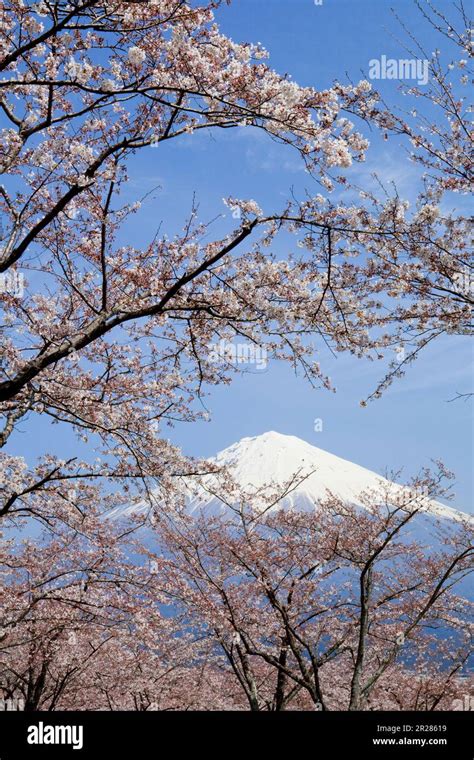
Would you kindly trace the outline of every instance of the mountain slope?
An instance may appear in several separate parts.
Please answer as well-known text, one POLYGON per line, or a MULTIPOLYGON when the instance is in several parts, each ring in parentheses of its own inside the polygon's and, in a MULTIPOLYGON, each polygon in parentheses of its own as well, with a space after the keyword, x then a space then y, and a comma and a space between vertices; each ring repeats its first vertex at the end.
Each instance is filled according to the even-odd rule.
MULTIPOLYGON (((238 485, 247 492, 257 491, 271 485, 280 486, 288 483, 297 472, 299 482, 282 501, 282 505, 303 507, 316 504, 330 492, 348 502, 361 506, 359 496, 362 491, 372 489, 381 494, 389 485, 389 481, 376 473, 314 446, 296 437, 271 431, 254 437, 246 437, 220 452, 208 461, 218 466, 227 468, 238 485)), ((189 496, 189 508, 193 509, 217 506, 217 499, 203 489, 198 488, 189 496)), ((436 501, 430 501, 428 511, 439 517, 456 519, 461 513, 436 501)), ((217 479, 208 475, 203 481, 213 492, 217 479)))
MULTIPOLYGON (((391 488, 391 493, 403 491, 403 486, 396 486, 381 476, 365 468, 316 447, 294 436, 270 432, 253 437, 246 437, 225 449, 207 461, 228 471, 240 490, 251 496, 260 490, 275 494, 294 479, 292 487, 280 501, 279 506, 302 509, 315 507, 329 492, 347 502, 359 507, 363 506, 359 498, 361 491, 376 491, 383 504, 387 488, 391 488)), ((217 475, 202 476, 200 484, 191 478, 180 477, 180 486, 187 502, 189 512, 202 509, 207 513, 223 512, 227 508, 217 496, 221 489, 217 475)), ((434 517, 457 521, 463 517, 474 521, 473 517, 434 501, 426 501, 426 512, 434 517)), ((113 518, 148 511, 150 507, 144 504, 142 508, 136 507, 115 510, 108 515, 113 518)), ((258 495, 251 501, 258 509, 258 495)), ((160 498, 156 493, 157 506, 162 505, 160 498)))

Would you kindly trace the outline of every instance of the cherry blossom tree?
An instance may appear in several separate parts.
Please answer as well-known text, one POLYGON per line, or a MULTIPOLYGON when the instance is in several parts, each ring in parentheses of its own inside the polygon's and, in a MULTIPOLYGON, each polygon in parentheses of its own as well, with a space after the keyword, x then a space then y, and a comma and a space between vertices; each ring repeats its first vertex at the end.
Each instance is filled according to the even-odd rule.
POLYGON ((180 603, 180 609, 208 631, 208 636, 228 659, 252 710, 291 709, 295 697, 319 710, 410 709, 451 709, 449 700, 461 687, 464 667, 472 652, 472 634, 467 626, 469 603, 455 587, 472 571, 472 520, 462 518, 453 526, 430 514, 438 540, 433 543, 433 534, 417 539, 416 522, 425 513, 433 497, 446 490, 440 485, 446 474, 442 470, 434 477, 425 472, 406 489, 389 483, 384 494, 367 492, 358 497, 362 507, 347 504, 331 494, 311 511, 280 507, 282 494, 270 489, 251 494, 226 488, 221 497, 225 510, 222 514, 189 514, 187 510, 161 513, 156 525, 163 552, 159 560, 164 592, 180 603), (412 687, 405 694, 403 683, 413 677, 412 687))
MULTIPOLYGON (((465 190, 469 165, 462 159, 458 170, 445 168, 465 154, 464 103, 456 99, 456 126, 441 135, 437 158, 419 129, 389 114, 366 79, 356 85, 335 84, 323 91, 299 86, 270 68, 261 45, 235 43, 220 33, 213 16, 221 1, 192 6, 177 0, 149 2, 42 2, 30 4, 9 0, 1 8, 0 41, 2 52, 0 161, 6 182, 0 187, 1 236, 0 273, 7 279, 0 295, 3 312, 0 371, 1 441, 4 447, 15 428, 37 413, 68 426, 97 449, 98 461, 64 461, 49 451, 34 471, 19 457, 2 454, 2 518, 12 518, 18 511, 38 517, 38 503, 53 491, 63 497, 64 482, 107 481, 137 500, 158 486, 169 492, 177 475, 192 473, 204 465, 187 461, 162 436, 163 425, 178 420, 192 421, 202 414, 194 403, 210 384, 228 382, 235 367, 211 361, 209 344, 239 336, 300 368, 311 382, 331 385, 313 354, 315 341, 355 355, 378 359, 403 343, 408 349, 404 364, 427 342, 442 333, 468 330, 470 294, 448 287, 465 258, 465 218, 440 215, 433 204, 443 190, 465 190), (173 239, 155 233, 142 249, 124 242, 120 233, 129 215, 139 214, 140 202, 122 203, 120 193, 132 169, 135 152, 154 146, 163 151, 168 141, 199 131, 231 128, 260 130, 297 153, 310 174, 326 192, 300 201, 292 198, 279 209, 261 210, 256 200, 227 197, 238 218, 225 237, 209 241, 210 230, 194 206, 173 239), (356 206, 343 202, 351 164, 363 160, 369 144, 350 119, 377 124, 416 143, 417 160, 437 163, 430 198, 420 196, 420 209, 408 216, 403 200, 391 198, 382 205, 369 197, 356 206), (296 234, 302 247, 283 260, 272 252, 273 239, 286 230, 296 234)), ((449 119, 454 82, 445 84, 440 109, 449 119)), ((402 369, 397 366, 375 395, 402 369)), ((452 38, 465 47, 465 31, 452 38)), ((435 61, 432 70, 442 76, 435 61)))
MULTIPOLYGON (((120 243, 118 233, 129 215, 138 213, 139 203, 120 204, 120 194, 134 152, 201 130, 248 126, 265 132, 296 150, 310 169, 324 175, 328 167, 362 159, 367 143, 359 134, 341 126, 340 113, 367 96, 367 87, 334 87, 322 92, 297 86, 265 65, 266 51, 252 44, 237 45, 218 32, 212 16, 220 1, 193 8, 175 0, 142 3, 85 1, 71 4, 6 2, 1 11, 2 78, 0 102, 5 122, 1 133, 0 156, 6 183, 0 190, 3 238, 0 272, 27 281, 24 290, 4 288, 0 297, 6 315, 2 328, 0 395, 4 425, 0 435, 3 446, 17 425, 33 414, 48 415, 54 422, 71 424, 82 440, 92 436, 102 460, 93 463, 63 462, 49 453, 37 472, 26 471, 22 458, 5 457, 3 517, 14 515, 14 502, 29 511, 25 504, 63 480, 103 478, 145 490, 159 482, 163 489, 171 488, 173 475, 194 470, 160 435, 162 422, 197 418, 192 403, 205 384, 226 381, 229 371, 209 361, 209 342, 244 333, 253 342, 268 342, 275 354, 303 366, 310 377, 320 376, 320 369, 305 358, 310 352, 299 335, 309 331, 305 307, 315 313, 320 299, 309 282, 311 266, 300 260, 285 265, 256 247, 236 255, 258 226, 268 227, 266 242, 282 222, 277 214, 265 223, 255 201, 239 201, 241 221, 224 239, 203 243, 207 225, 199 222, 196 208, 175 239, 153 236, 143 249, 120 243)), ((338 332, 339 317, 326 305, 317 322, 326 333, 338 332)))
MULTIPOLYGON (((0 10, 0 270, 1 343, 0 348, 0 521, 5 536, 0 613, 0 686, 6 698, 21 696, 27 708, 186 709, 378 709, 384 705, 441 710, 456 693, 468 648, 464 601, 453 589, 469 568, 468 525, 442 535, 442 549, 429 552, 415 540, 401 538, 421 509, 420 496, 393 507, 393 493, 382 506, 367 494, 367 511, 355 511, 332 497, 312 514, 277 510, 279 494, 266 495, 268 509, 257 509, 245 495, 237 515, 193 519, 179 508, 181 479, 216 469, 208 463, 189 460, 164 438, 164 425, 202 417, 197 403, 209 385, 229 382, 235 367, 213 362, 209 345, 239 337, 294 365, 314 384, 332 387, 314 355, 316 344, 375 360, 403 349, 372 396, 378 397, 426 344, 442 335, 471 332, 472 283, 465 214, 450 207, 452 195, 466 192, 472 177, 471 142, 464 91, 470 42, 462 2, 456 24, 420 5, 429 22, 452 42, 458 55, 444 65, 439 54, 430 55, 430 87, 407 89, 406 96, 417 104, 407 113, 394 112, 365 80, 353 85, 336 82, 324 90, 300 86, 271 69, 262 45, 236 43, 221 33, 214 18, 224 2, 77 0, 73 2, 5 0, 0 10), (140 197, 127 204, 122 196, 137 153, 206 130, 255 129, 295 153, 321 192, 286 199, 281 208, 261 209, 257 198, 235 198, 231 186, 226 201, 233 212, 226 234, 216 236, 195 203, 172 238, 153 231, 142 248, 123 240, 128 218, 140 214, 140 197), (414 209, 396 191, 380 199, 372 189, 361 188, 358 203, 346 200, 356 184, 353 167, 368 154, 368 126, 411 148, 411 158, 426 174, 414 209), (71 428, 90 455, 63 459, 49 440, 37 463, 8 452, 11 437, 37 414, 71 428), (137 520, 121 532, 101 515, 117 507, 145 505, 154 514, 154 526, 167 554, 153 558, 154 571, 125 559, 123 546, 137 530, 137 520), (276 254, 276 239, 293 235, 286 258, 276 254), (443 626, 453 635, 442 644, 429 630, 443 626), (179 608, 163 616, 162 605, 179 608)), ((427 476, 413 487, 436 485, 427 476)))
POLYGON ((155 567, 127 560, 125 555, 131 553, 125 536, 113 521, 97 519, 90 504, 86 517, 75 528, 56 520, 53 539, 51 530, 45 530, 42 536, 24 538, 20 546, 11 539, 2 543, 0 599, 0 702, 11 709, 38 710, 182 710, 245 709, 238 683, 223 657, 216 654, 201 629, 191 625, 191 620, 169 605, 169 598, 161 590, 162 580, 155 567))
POLYGON ((80 518, 57 520, 39 536, 10 537, 3 542, 0 602, 0 686, 3 698, 30 710, 88 709, 167 710, 316 710, 448 709, 467 692, 465 668, 473 649, 467 622, 470 606, 457 587, 472 570, 472 522, 467 517, 448 524, 429 509, 433 498, 447 493, 443 481, 448 474, 441 468, 435 477, 425 472, 407 488, 386 482, 384 492, 361 494, 358 509, 330 494, 312 509, 296 510, 281 506, 283 500, 300 482, 296 477, 283 488, 269 486, 258 493, 243 493, 227 474, 215 474, 210 491, 222 502, 222 512, 189 512, 181 498, 156 511, 154 521, 155 541, 144 543, 136 530, 140 515, 130 521, 103 519, 91 500, 80 518), (430 534, 418 536, 416 521, 430 515, 430 534))
POLYGON ((20 548, 10 539, 1 547, 2 581, 0 592, 0 697, 5 701, 27 710, 90 709, 187 709, 194 704, 202 704, 208 679, 216 678, 218 671, 214 661, 206 657, 198 637, 186 629, 186 622, 179 616, 163 616, 160 602, 166 601, 159 592, 149 569, 126 560, 124 556, 124 536, 115 529, 117 524, 92 517, 93 508, 74 530, 65 524, 57 523, 54 538, 48 530, 41 536, 25 538, 20 548))
MULTIPOLYGON (((380 260, 376 253, 366 270, 368 276, 374 275, 379 281, 377 289, 396 299, 393 314, 403 326, 399 347, 390 372, 373 395, 378 396, 394 379, 403 375, 407 366, 429 342, 446 335, 472 335, 472 310, 474 299, 474 269, 470 239, 471 218, 465 200, 473 183, 473 144, 471 110, 467 87, 472 78, 472 23, 464 3, 454 3, 444 13, 427 0, 416 0, 422 22, 448 44, 444 51, 427 49, 423 42, 423 35, 408 28, 401 17, 395 12, 396 19, 405 34, 405 53, 427 64, 427 86, 401 84, 399 88, 406 103, 405 108, 380 101, 371 112, 370 118, 383 132, 384 138, 403 151, 413 168, 420 169, 422 186, 413 208, 401 197, 396 186, 383 188, 385 198, 376 197, 373 191, 361 187, 360 195, 369 203, 369 215, 359 217, 362 226, 375 228, 379 225, 390 232, 380 260)), ((374 240, 370 245, 375 253, 379 244, 374 240)))

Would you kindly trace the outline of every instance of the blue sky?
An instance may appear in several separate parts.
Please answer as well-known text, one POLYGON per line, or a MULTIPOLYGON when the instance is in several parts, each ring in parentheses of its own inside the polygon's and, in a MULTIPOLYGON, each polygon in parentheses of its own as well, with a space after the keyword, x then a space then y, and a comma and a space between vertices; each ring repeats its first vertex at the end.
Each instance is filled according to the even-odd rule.
MULTIPOLYGON (((338 393, 311 389, 302 377, 295 377, 288 366, 271 361, 265 371, 246 372, 229 386, 212 390, 206 402, 212 418, 207 422, 177 426, 166 434, 189 455, 208 456, 244 436, 253 436, 271 429, 301 437, 311 443, 378 472, 402 468, 409 475, 438 457, 456 473, 454 505, 471 512, 473 500, 472 459, 472 404, 460 401, 448 403, 457 393, 472 389, 472 354, 466 337, 436 342, 386 394, 363 410, 358 403, 374 389, 383 367, 340 355, 336 360, 323 351, 320 358, 324 372, 331 375, 338 393), (314 419, 322 419, 322 432, 314 431, 314 419)), ((127 195, 134 199, 159 186, 126 231, 133 244, 147 243, 160 223, 170 236, 183 225, 194 191, 200 204, 200 217, 206 221, 225 211, 221 198, 230 195, 257 200, 264 209, 280 208, 291 187, 320 191, 299 166, 296 155, 249 129, 207 134, 201 133, 144 152, 133 161, 127 195)), ((222 31, 237 41, 260 41, 271 53, 270 64, 281 73, 288 72, 297 83, 325 88, 336 78, 343 82, 347 75, 355 81, 368 71, 369 60, 384 55, 396 58, 408 57, 397 37, 403 36, 391 13, 391 0, 354 1, 326 0, 319 6, 312 0, 238 0, 217 12, 222 31)), ((378 171, 385 181, 395 180, 401 195, 412 196, 416 187, 416 173, 402 159, 396 142, 385 144, 374 136, 368 164, 360 170, 360 179, 367 179, 371 171, 378 171)), ((410 28, 422 35, 428 51, 443 46, 427 27, 411 0, 398 1, 396 10, 410 28)), ((16 452, 36 456, 48 431, 45 419, 33 422, 34 436, 19 432, 12 441, 16 452)), ((76 445, 68 432, 55 426, 55 439, 62 453, 73 452, 76 445)), ((376 84, 391 101, 399 99, 396 93, 397 82, 389 81, 376 84)), ((438 7, 446 11, 451 4, 442 1, 438 7)))

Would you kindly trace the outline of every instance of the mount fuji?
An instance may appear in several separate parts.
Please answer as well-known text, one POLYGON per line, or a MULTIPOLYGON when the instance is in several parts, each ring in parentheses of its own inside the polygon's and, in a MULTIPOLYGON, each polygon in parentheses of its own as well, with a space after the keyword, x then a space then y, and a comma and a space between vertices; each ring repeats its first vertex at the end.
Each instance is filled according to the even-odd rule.
MULTIPOLYGON (((368 491, 381 494, 389 487, 395 492, 404 486, 396 486, 385 478, 374 472, 312 445, 294 436, 271 431, 254 437, 246 437, 225 449, 209 460, 215 466, 226 469, 240 488, 247 494, 267 490, 270 486, 273 491, 286 485, 297 475, 296 481, 289 493, 280 500, 279 507, 307 508, 316 505, 330 493, 348 503, 361 507, 360 493, 368 491)), ((216 507, 216 497, 209 493, 215 491, 217 480, 214 475, 203 477, 203 487, 198 487, 188 498, 190 510, 216 507)), ((427 512, 442 518, 458 519, 463 514, 434 500, 427 500, 427 512)))
MULTIPOLYGON (((243 438, 206 461, 227 473, 240 491, 250 498, 252 505, 258 509, 259 492, 276 494, 286 493, 272 508, 311 510, 318 509, 320 503, 330 493, 358 510, 369 509, 360 499, 361 492, 370 491, 375 501, 380 493, 380 504, 386 503, 387 488, 392 496, 407 487, 395 484, 374 472, 314 446, 294 436, 268 432, 261 435, 243 438), (296 474, 297 478, 290 490, 286 488, 296 474)), ((423 500, 423 508, 411 522, 404 539, 420 540, 428 552, 443 548, 438 529, 442 525, 443 533, 455 531, 465 523, 474 525, 474 516, 427 498, 423 500)), ((199 482, 190 477, 180 477, 181 491, 184 496, 187 513, 209 515, 226 514, 233 500, 227 497, 226 502, 218 497, 223 480, 217 474, 208 474, 201 477, 199 482)), ((159 546, 159 538, 146 522, 139 530, 142 542, 153 549, 159 546)), ((116 510, 110 517, 117 518, 149 513, 150 504, 116 510)), ((473 596, 472 584, 468 578, 459 583, 459 591, 469 598, 473 596)), ((166 509, 166 505, 157 492, 155 508, 166 509)))
MULTIPOLYGON (((295 478, 294 484, 278 502, 279 507, 303 509, 315 508, 329 493, 359 508, 363 507, 359 495, 366 490, 382 496, 389 487, 394 494, 405 486, 396 485, 374 472, 314 446, 292 435, 285 435, 272 431, 253 437, 245 437, 207 460, 215 467, 226 469, 238 488, 248 495, 255 494, 258 502, 258 492, 283 490, 295 478)), ((201 510, 207 513, 221 512, 227 508, 218 497, 219 484, 218 475, 209 474, 201 477, 199 484, 190 477, 180 477, 181 488, 190 513, 201 510)), ((474 520, 471 516, 433 500, 425 499, 426 506, 423 510, 428 517, 456 522, 461 519, 474 520)), ((133 508, 124 508, 116 516, 130 514, 133 508)), ((134 513, 143 509, 134 507, 134 513)))

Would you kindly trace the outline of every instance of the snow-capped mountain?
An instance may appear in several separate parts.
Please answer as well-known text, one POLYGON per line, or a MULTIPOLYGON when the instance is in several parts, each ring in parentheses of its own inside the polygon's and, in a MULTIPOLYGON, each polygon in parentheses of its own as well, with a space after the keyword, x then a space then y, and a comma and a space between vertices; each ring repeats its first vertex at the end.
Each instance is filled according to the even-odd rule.
MULTIPOLYGON (((285 435, 272 431, 253 437, 246 437, 225 449, 209 460, 220 468, 226 468, 240 488, 247 493, 262 492, 285 486, 296 476, 295 482, 290 491, 280 502, 281 506, 303 508, 316 505, 330 493, 354 505, 361 506, 360 495, 363 491, 374 491, 381 494, 388 488, 395 488, 385 478, 367 469, 314 446, 292 435, 285 435)), ((218 499, 210 493, 216 491, 217 477, 210 475, 203 478, 204 488, 192 489, 188 499, 190 510, 217 507, 218 499)), ((460 516, 459 512, 431 499, 428 503, 428 511, 439 517, 455 519, 460 516)))
MULTIPOLYGON (((394 494, 404 486, 396 486, 380 475, 367 469, 314 446, 292 435, 285 435, 275 432, 268 432, 254 437, 245 437, 208 460, 213 465, 229 473, 237 488, 249 496, 256 495, 251 502, 258 507, 258 494, 283 492, 293 478, 293 484, 286 494, 278 503, 283 507, 304 509, 313 508, 330 493, 357 507, 362 507, 360 495, 364 490, 374 492, 384 498, 389 487, 394 494)), ((190 478, 180 477, 180 485, 190 511, 203 510, 207 513, 221 512, 226 509, 224 501, 217 496, 228 479, 218 475, 210 474, 201 478, 199 483, 190 478)), ((456 520, 467 515, 433 500, 426 499, 426 512, 437 518, 456 520)), ((126 509, 113 516, 125 515, 131 511, 126 509)), ((161 500, 157 494, 157 504, 161 500)))
MULTIPOLYGON (((180 477, 180 489, 185 497, 187 509, 191 514, 215 515, 230 512, 228 505, 235 506, 241 493, 249 497, 245 502, 258 509, 260 493, 280 496, 292 479, 296 478, 291 489, 276 505, 285 508, 318 510, 320 502, 330 493, 359 509, 368 508, 360 501, 360 494, 366 490, 375 495, 372 505, 380 493, 380 504, 386 503, 387 492, 396 497, 397 490, 403 491, 404 486, 396 485, 374 472, 314 446, 294 436, 268 432, 254 437, 246 437, 225 449, 207 461, 219 469, 221 475, 208 474, 202 477, 199 483, 190 478, 180 477), (232 482, 237 485, 236 500, 232 498, 232 482), (230 486, 229 492, 225 493, 225 486, 230 486)), ((423 511, 416 515, 405 534, 406 539, 413 539, 432 549, 441 548, 438 530, 440 523, 450 532, 455 531, 467 520, 474 525, 474 517, 427 498, 423 502, 423 511)), ((155 549, 160 544, 157 536, 147 523, 140 528, 141 541, 155 549)), ((136 507, 118 510, 110 516, 114 519, 140 513, 150 514, 150 505, 145 503, 141 509, 136 507)), ((473 585, 466 579, 459 584, 459 591, 471 598, 473 585)), ((169 509, 171 505, 157 494, 155 509, 169 509)), ((397 504, 405 503, 405 490, 397 504)), ((267 511, 269 504, 263 500, 262 505, 267 511)))

